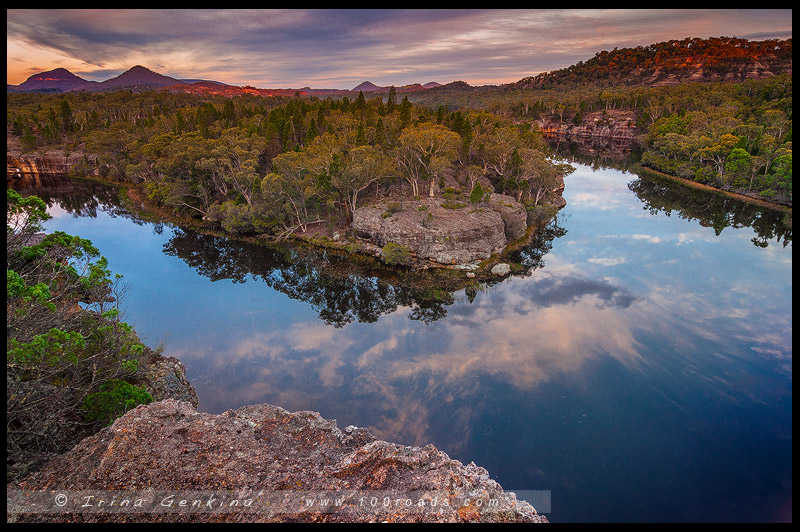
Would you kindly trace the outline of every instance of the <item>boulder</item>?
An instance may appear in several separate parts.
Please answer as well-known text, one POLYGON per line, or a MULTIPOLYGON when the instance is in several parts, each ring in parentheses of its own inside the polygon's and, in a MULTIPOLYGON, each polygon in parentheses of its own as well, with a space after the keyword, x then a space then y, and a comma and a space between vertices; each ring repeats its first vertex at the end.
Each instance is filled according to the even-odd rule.
POLYGON ((151 395, 155 401, 169 398, 190 403, 195 407, 199 406, 199 401, 196 391, 186 378, 186 368, 176 357, 166 357, 145 346, 134 384, 142 385, 151 395))
POLYGON ((366 429, 349 426, 343 429, 312 411, 291 412, 267 404, 251 405, 216 415, 196 411, 191 404, 170 399, 132 409, 102 431, 81 441, 77 446, 28 477, 7 486, 7 513, 9 521, 150 522, 156 521, 281 522, 547 522, 530 504, 503 490, 484 469, 472 463, 465 465, 432 446, 410 447, 378 440, 366 429), (115 497, 117 507, 96 505, 100 496, 115 497), (48 511, 33 512, 39 493, 48 511), (53 506, 53 493, 64 494, 58 509, 53 506), (87 493, 93 495, 92 506, 85 506, 87 493), (121 500, 140 501, 122 508, 121 500))
POLYGON ((527 213, 525 207, 511 196, 500 194, 491 194, 488 204, 490 209, 500 214, 504 224, 504 230, 506 238, 508 242, 518 239, 525 235, 527 228, 527 213))
POLYGON ((506 263, 499 263, 491 268, 491 273, 498 276, 504 276, 509 274, 511 270, 510 265, 506 263))
POLYGON ((418 259, 426 259, 442 264, 452 265, 484 260, 504 249, 508 242, 524 235, 527 228, 525 208, 512 197, 493 193, 488 201, 475 208, 470 205, 449 202, 443 198, 427 198, 394 202, 387 201, 359 208, 354 214, 352 228, 355 235, 380 247, 392 242, 406 246, 418 259))

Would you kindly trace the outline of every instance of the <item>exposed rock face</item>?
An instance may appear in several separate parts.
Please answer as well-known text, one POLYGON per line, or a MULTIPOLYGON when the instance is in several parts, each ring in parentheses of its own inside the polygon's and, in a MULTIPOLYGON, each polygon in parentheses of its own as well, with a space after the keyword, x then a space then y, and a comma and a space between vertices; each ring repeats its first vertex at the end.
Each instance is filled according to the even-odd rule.
MULTIPOLYGON (((409 447, 377 440, 364 428, 348 427, 342 430, 315 412, 303 411, 294 413, 266 404, 247 406, 218 415, 197 412, 190 404, 169 399, 133 409, 101 432, 82 441, 73 450, 49 463, 44 469, 6 488, 10 501, 22 500, 28 510, 31 499, 18 499, 21 490, 55 490, 59 492, 93 494, 112 493, 118 499, 142 497, 141 508, 113 511, 101 509, 81 510, 79 500, 46 513, 18 513, 21 508, 9 503, 10 521, 211 521, 256 522, 307 521, 354 522, 372 521, 439 522, 547 522, 528 503, 503 490, 482 467, 453 460, 433 446, 409 447), (160 502, 167 496, 205 502, 204 507, 180 512, 165 509, 160 502), (226 497, 250 498, 251 507, 208 506, 209 492, 218 501, 226 497), (319 498, 324 496, 340 502, 323 504, 319 498)), ((53 492, 46 491, 51 502, 53 492)))
POLYGON ((391 242, 407 246, 418 258, 428 259, 441 264, 456 264, 485 259, 503 250, 507 243, 524 235, 527 228, 527 216, 524 207, 512 197, 499 194, 492 194, 489 201, 476 209, 471 206, 464 205, 458 208, 446 208, 447 202, 444 198, 427 198, 394 204, 388 202, 359 208, 355 212, 352 227, 356 235, 381 247, 391 242))
POLYGON ((636 117, 633 111, 609 110, 587 113, 577 125, 570 121, 566 122, 559 122, 553 116, 549 119, 543 119, 538 121, 540 127, 545 135, 577 140, 586 140, 600 138, 632 141, 636 134, 636 117))
POLYGON ((135 384, 143 385, 156 402, 168 398, 190 403, 195 407, 199 406, 199 401, 196 391, 187 379, 185 366, 176 358, 163 356, 146 347, 140 362, 140 366, 135 384))
POLYGON ((75 154, 66 157, 62 154, 53 153, 49 153, 44 155, 22 155, 16 158, 10 154, 7 157, 7 176, 21 177, 25 175, 56 174, 66 174, 74 165, 83 160, 83 155, 75 154))
POLYGON ((74 165, 87 162, 93 167, 96 162, 96 157, 87 155, 83 153, 73 153, 66 155, 61 151, 51 150, 44 153, 35 152, 23 153, 22 147, 19 138, 7 132, 7 177, 38 176, 44 174, 67 174, 74 165))

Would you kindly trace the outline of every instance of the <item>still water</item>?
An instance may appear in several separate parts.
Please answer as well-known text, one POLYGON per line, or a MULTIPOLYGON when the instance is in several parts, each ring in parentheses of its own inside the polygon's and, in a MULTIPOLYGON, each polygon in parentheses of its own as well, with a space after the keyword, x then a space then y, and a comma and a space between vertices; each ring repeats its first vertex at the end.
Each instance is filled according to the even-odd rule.
POLYGON ((507 490, 551 490, 552 506, 547 516, 552 521, 791 521, 792 483, 792 225, 781 214, 611 169, 573 163, 578 170, 566 179, 566 207, 559 213, 557 225, 513 258, 530 272, 479 289, 447 293, 398 287, 390 280, 353 272, 334 257, 318 256, 308 264, 290 252, 279 252, 139 220, 117 205, 112 192, 93 185, 87 200, 85 183, 47 196, 53 218, 45 227, 89 238, 131 286, 125 301, 125 316, 146 343, 182 360, 200 399, 200 410, 217 413, 251 403, 266 402, 292 410, 315 410, 340 424, 367 427, 379 438, 409 445, 432 443, 456 459, 481 465, 507 490))

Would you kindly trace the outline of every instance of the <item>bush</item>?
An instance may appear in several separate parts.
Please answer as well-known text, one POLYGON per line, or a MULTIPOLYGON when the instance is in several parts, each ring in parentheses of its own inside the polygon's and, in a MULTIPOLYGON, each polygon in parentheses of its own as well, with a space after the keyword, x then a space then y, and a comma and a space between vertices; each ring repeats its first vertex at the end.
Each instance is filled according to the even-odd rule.
POLYGON ((151 395, 142 387, 134 385, 118 379, 112 379, 102 384, 98 392, 86 396, 82 404, 87 419, 91 421, 99 421, 107 425, 128 411, 141 404, 148 404, 153 400, 151 395))
POLYGON ((395 202, 390 202, 387 204, 386 211, 382 215, 383 218, 388 218, 399 212, 403 210, 402 204, 395 202))
POLYGON ((386 264, 407 266, 411 265, 413 261, 412 258, 411 253, 408 247, 393 242, 389 242, 382 249, 380 257, 386 264))
POLYGON ((481 183, 476 183, 474 187, 469 196, 469 200, 474 206, 487 199, 484 197, 489 195, 485 194, 483 189, 480 184, 481 183))

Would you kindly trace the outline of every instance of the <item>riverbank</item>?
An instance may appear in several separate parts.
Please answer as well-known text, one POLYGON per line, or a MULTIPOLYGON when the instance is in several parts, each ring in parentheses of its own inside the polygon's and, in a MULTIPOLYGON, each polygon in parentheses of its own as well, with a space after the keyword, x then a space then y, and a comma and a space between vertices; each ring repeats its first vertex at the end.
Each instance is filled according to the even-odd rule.
POLYGON ((786 213, 791 215, 792 211, 791 206, 740 193, 725 190, 715 187, 655 170, 651 168, 642 166, 638 166, 634 171, 637 173, 644 173, 649 176, 667 180, 693 188, 712 192, 742 201, 786 213))
MULTIPOLYGON (((332 255, 346 260, 351 271, 342 273, 345 277, 354 271, 386 279, 413 289, 455 291, 469 287, 479 287, 482 283, 491 282, 504 278, 507 274, 499 275, 490 271, 498 264, 508 264, 508 274, 526 274, 525 269, 508 257, 524 247, 551 223, 558 210, 564 206, 563 198, 559 194, 555 205, 548 204, 528 213, 522 233, 516 233, 506 240, 502 250, 482 260, 476 260, 466 264, 443 264, 410 252, 411 261, 408 265, 389 264, 381 258, 382 247, 367 238, 360 238, 348 225, 332 222, 320 222, 309 225, 305 231, 292 234, 280 241, 266 235, 232 233, 224 231, 216 224, 191 216, 177 214, 169 208, 159 204, 148 197, 143 185, 117 182, 97 176, 63 177, 113 187, 117 192, 125 208, 142 220, 157 223, 168 223, 201 234, 285 250, 290 250, 297 259, 336 275, 337 266, 326 258, 332 255)), ((451 209, 446 212, 471 211, 471 207, 451 209)), ((398 202, 412 202, 408 197, 396 198, 398 202)))

